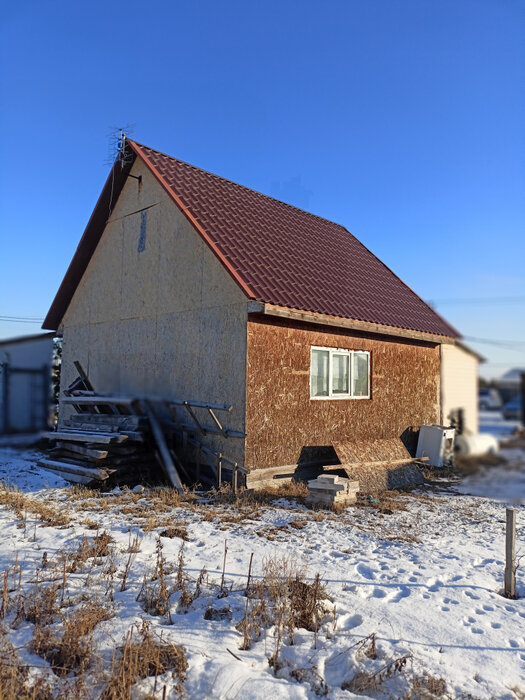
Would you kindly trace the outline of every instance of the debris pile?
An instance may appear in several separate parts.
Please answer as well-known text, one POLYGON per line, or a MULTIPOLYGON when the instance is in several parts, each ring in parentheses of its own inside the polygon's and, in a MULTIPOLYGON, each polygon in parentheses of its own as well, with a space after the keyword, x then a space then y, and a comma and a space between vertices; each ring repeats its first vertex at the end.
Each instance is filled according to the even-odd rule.
POLYGON ((184 484, 191 486, 198 484, 219 488, 224 481, 231 483, 235 491, 244 482, 246 470, 201 440, 204 436, 219 436, 223 438, 245 438, 244 433, 225 429, 217 417, 217 411, 231 412, 232 407, 227 405, 101 393, 95 391, 80 364, 75 362, 79 375, 64 393, 61 403, 62 410, 72 407, 73 412, 69 417, 61 419, 59 430, 43 433, 43 437, 55 441, 55 446, 39 465, 73 483, 112 486, 122 484, 131 485, 143 482, 156 482, 163 477, 177 490, 182 491, 184 484), (212 418, 213 425, 206 425, 198 413, 204 411, 212 418), (189 422, 180 416, 181 408, 184 417, 189 416, 189 422))

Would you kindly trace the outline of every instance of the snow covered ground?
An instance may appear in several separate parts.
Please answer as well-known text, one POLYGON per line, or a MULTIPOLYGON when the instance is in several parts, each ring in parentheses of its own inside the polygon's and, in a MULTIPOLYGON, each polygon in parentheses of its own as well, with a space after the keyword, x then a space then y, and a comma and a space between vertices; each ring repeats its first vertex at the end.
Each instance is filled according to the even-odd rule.
MULTIPOLYGON (((54 692, 65 697, 101 697, 112 658, 130 628, 146 618, 154 632, 184 648, 188 663, 183 691, 188 698, 346 698, 525 698, 525 563, 517 571, 519 600, 502 597, 506 503, 517 507, 518 553, 525 554, 525 452, 515 449, 505 453, 509 462, 458 481, 438 481, 414 493, 387 494, 383 499, 366 501, 339 514, 326 510, 312 511, 290 495, 228 503, 177 499, 158 490, 102 496, 92 492, 80 492, 35 466, 38 452, 0 446, 0 479, 11 488, 0 487, 0 589, 7 570, 9 604, 0 625, 24 664, 29 664, 30 678, 44 675, 54 692), (296 629, 292 646, 286 636, 274 668, 267 662, 275 650, 277 626, 261 627, 259 638, 253 629, 247 646, 242 618, 257 605, 257 595, 244 596, 252 553, 252 591, 275 564, 281 570, 305 567, 307 584, 319 573, 330 597, 317 631, 296 629), (52 672, 48 662, 31 650, 35 626, 24 611, 48 587, 56 586, 60 611, 46 622, 59 634, 65 620, 88 601, 100 600, 112 617, 99 623, 94 632, 95 655, 85 673, 60 677, 52 672), (161 541, 171 616, 154 614, 143 601, 159 587, 159 576, 153 581, 161 541), (113 538, 108 551, 97 558, 80 556, 84 535, 89 543, 104 531, 113 538), (220 586, 227 545, 224 584, 220 586)), ((169 672, 135 683, 133 697, 178 697, 177 682, 169 672)))

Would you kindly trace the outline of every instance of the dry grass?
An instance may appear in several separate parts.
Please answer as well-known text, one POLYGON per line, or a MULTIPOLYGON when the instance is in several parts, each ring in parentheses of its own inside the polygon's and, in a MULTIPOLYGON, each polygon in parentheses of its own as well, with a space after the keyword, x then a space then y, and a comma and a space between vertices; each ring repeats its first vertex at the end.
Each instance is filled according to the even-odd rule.
POLYGON ((14 646, 8 641, 4 629, 0 627, 0 697, 4 700, 52 700, 53 697, 50 686, 42 679, 29 679, 29 668, 22 663, 14 646))
POLYGON ((113 659, 109 682, 102 694, 102 700, 128 700, 131 696, 131 688, 139 679, 158 676, 171 671, 173 678, 178 680, 177 691, 182 696, 182 685, 185 679, 187 664, 184 648, 162 639, 162 635, 152 633, 147 623, 143 622, 141 628, 131 628, 126 637, 125 644, 120 650, 119 656, 113 659))
POLYGON ((414 676, 410 679, 410 687, 408 691, 405 695, 402 700, 437 700, 446 696, 446 683, 444 679, 440 677, 433 676, 427 673, 414 676))
POLYGON ((35 516, 47 526, 66 527, 70 521, 69 513, 57 509, 53 506, 43 503, 26 495, 15 487, 11 487, 3 483, 0 483, 0 504, 13 510, 15 514, 21 521, 25 521, 29 513, 35 516))
POLYGON ((179 538, 185 541, 189 541, 189 538, 186 526, 182 524, 177 524, 179 525, 172 526, 166 529, 159 533, 160 537, 173 538, 179 538))
POLYGON ((316 632, 316 637, 320 625, 328 610, 326 603, 328 597, 317 573, 312 583, 307 583, 305 579, 306 573, 305 567, 291 557, 279 556, 266 558, 263 563, 263 578, 249 589, 246 604, 245 615, 236 627, 243 635, 242 649, 249 649, 254 641, 258 639, 262 629, 274 626, 275 649, 269 660, 270 665, 277 671, 280 666, 279 654, 283 643, 293 644, 295 629, 301 628, 316 632))
POLYGON ((108 608, 97 603, 89 603, 80 607, 68 618, 64 620, 62 634, 58 637, 50 625, 40 626, 35 626, 32 644, 32 651, 41 656, 50 663, 52 670, 59 676, 65 676, 71 672, 81 674, 86 670, 92 659, 94 653, 92 636, 95 628, 100 622, 110 619, 112 615, 108 608))
POLYGON ((111 555, 111 546, 114 542, 113 538, 105 530, 101 533, 96 535, 91 541, 85 536, 83 536, 78 546, 77 550, 71 553, 67 553, 67 571, 71 573, 77 571, 79 567, 87 562, 89 558, 97 559, 111 555))
POLYGON ((392 660, 378 670, 370 672, 364 671, 358 671, 351 680, 342 682, 341 688, 356 694, 364 694, 379 691, 384 682, 388 679, 401 674, 405 672, 408 661, 412 658, 410 654, 392 660))

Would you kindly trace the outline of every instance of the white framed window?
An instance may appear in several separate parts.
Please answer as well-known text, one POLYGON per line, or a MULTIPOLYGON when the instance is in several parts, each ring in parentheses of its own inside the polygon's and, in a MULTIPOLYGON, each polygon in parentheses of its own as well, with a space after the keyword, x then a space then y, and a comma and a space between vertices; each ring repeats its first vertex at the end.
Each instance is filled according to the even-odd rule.
POLYGON ((370 398, 370 353, 366 351, 353 351, 341 349, 311 346, 310 378, 310 399, 365 399, 370 398))

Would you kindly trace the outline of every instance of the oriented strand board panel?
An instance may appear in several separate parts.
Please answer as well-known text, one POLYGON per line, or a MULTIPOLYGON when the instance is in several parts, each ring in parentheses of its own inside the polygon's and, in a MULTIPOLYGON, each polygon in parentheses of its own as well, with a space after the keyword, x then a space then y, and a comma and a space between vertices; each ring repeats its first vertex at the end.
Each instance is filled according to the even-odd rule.
POLYGON ((439 423, 440 359, 438 345, 389 337, 380 338, 355 332, 251 316, 248 325, 246 445, 245 466, 255 469, 295 464, 317 459, 333 450, 333 443, 403 437, 404 442, 422 423, 439 423), (310 347, 314 346, 371 351, 371 399, 353 399, 311 400, 309 384, 310 364, 310 347))
POLYGON ((339 459, 342 464, 398 461, 404 459, 410 459, 411 456, 403 443, 399 438, 388 438, 384 439, 365 439, 358 441, 334 442, 334 448, 339 459))
MULTIPOLYGON (((77 376, 73 361, 79 359, 98 391, 146 394, 185 399, 233 404, 233 413, 220 415, 225 428, 244 432, 245 422, 246 327, 247 312, 246 297, 180 210, 141 162, 137 161, 131 171, 134 176, 142 176, 142 184, 132 178, 128 179, 106 226, 105 230, 63 319, 63 359, 62 390, 77 376)), ((229 458, 242 464, 244 460, 244 441, 216 439, 215 445, 229 458)), ((68 415, 66 409, 61 411, 61 420, 68 415)))

